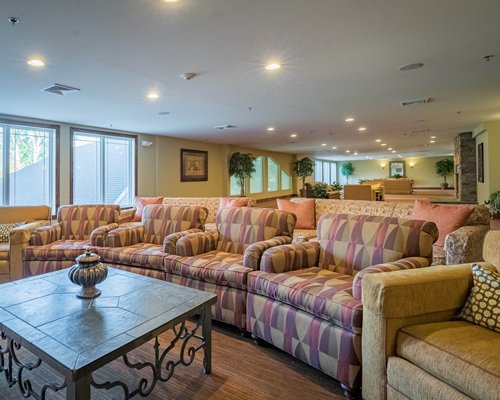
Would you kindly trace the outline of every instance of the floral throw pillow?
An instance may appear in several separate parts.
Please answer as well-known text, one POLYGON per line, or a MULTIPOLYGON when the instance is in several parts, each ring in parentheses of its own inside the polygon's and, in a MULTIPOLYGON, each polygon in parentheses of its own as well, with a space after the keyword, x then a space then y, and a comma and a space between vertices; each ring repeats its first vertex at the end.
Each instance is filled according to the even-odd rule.
POLYGON ((477 264, 473 264, 472 268, 473 280, 473 286, 468 298, 464 306, 458 315, 457 318, 500 332, 500 273, 486 269, 477 264))
POLYGON ((0 224, 0 243, 9 243, 10 231, 13 229, 26 223, 25 222, 24 220, 23 222, 11 223, 0 224))

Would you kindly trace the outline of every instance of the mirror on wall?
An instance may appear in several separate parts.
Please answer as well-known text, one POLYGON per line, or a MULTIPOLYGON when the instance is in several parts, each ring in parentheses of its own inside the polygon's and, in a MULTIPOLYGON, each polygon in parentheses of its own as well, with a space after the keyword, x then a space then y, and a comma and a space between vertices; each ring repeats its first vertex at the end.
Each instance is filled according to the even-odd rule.
POLYGON ((406 173, 405 162, 403 161, 391 161, 390 164, 390 177, 393 178, 397 178, 406 177, 406 173))

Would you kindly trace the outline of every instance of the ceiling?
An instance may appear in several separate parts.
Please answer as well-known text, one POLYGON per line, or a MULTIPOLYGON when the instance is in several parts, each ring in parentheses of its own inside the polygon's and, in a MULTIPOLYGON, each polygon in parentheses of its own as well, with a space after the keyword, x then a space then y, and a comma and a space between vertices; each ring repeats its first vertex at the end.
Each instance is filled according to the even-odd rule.
POLYGON ((386 157, 451 154, 453 150, 452 140, 457 133, 468 131, 481 122, 500 118, 500 0, 179 0, 176 4, 160 0, 2 0, 0 28, 0 113, 136 132, 172 136, 217 143, 225 143, 290 153, 313 154, 318 157, 337 160, 386 157), (56 82, 82 89, 77 93, 61 96, 40 91, 56 82), (400 101, 428 96, 433 100, 426 104, 402 107, 400 101), (42 57, 46 66, 36 69, 25 63, 34 56, 42 57), (425 63, 424 68, 402 72, 397 67, 416 62, 425 63), (281 63, 282 69, 267 72, 263 66, 272 61, 281 63), (183 80, 179 76, 187 71, 198 74, 193 80, 183 80), (146 94, 153 89, 161 96, 156 100, 147 99, 146 94), (217 130, 214 126, 233 124, 235 129, 217 130), (12 26, 7 19, 13 16, 21 21, 12 26), (349 123, 343 120, 352 116, 356 121, 349 123), (499 54, 489 61, 482 57, 499 54), (436 136, 435 143, 429 143, 430 136, 436 136), (387 144, 384 149, 375 139, 387 144), (357 132, 362 125, 367 131, 357 132))

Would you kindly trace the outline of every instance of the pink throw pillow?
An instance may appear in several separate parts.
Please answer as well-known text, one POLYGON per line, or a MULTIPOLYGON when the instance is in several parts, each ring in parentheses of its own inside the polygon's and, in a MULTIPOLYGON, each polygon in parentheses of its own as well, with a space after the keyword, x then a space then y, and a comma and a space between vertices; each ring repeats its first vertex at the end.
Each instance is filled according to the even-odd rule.
POLYGON ((226 208, 240 207, 244 207, 248 206, 249 199, 247 198, 237 198, 225 197, 221 197, 220 200, 219 206, 219 210, 226 208))
POLYGON ((438 246, 444 246, 445 237, 450 233, 463 226, 472 213, 474 208, 470 206, 456 205, 444 205, 434 204, 427 201, 416 200, 411 216, 411 219, 425 220, 435 222, 439 232, 439 238, 434 244, 438 246))
POLYGON ((293 202, 288 200, 282 199, 276 199, 278 208, 280 210, 290 212, 296 215, 297 219, 295 228, 300 229, 315 229, 315 206, 314 199, 310 199, 304 200, 300 202, 293 202))
POLYGON ((138 222, 136 221, 141 221, 142 217, 142 214, 144 206, 151 204, 162 204, 164 196, 158 197, 144 197, 136 196, 135 198, 136 208, 136 212, 134 216, 133 221, 138 222))

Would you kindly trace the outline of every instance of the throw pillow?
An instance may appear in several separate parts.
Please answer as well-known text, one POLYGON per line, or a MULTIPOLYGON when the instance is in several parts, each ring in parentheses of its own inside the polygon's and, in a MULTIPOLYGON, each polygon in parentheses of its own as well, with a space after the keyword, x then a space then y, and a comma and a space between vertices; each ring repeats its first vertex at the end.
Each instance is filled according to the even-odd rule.
POLYGON ((137 196, 135 197, 136 211, 133 220, 133 221, 138 222, 136 221, 141 221, 142 217, 142 214, 144 206, 151 204, 162 204, 163 200, 163 196, 157 197, 144 197, 137 196))
POLYGON ((500 332, 500 273, 484 268, 477 264, 473 264, 472 268, 473 280, 473 286, 464 306, 457 317, 466 321, 500 332))
POLYGON ((305 199, 300 202, 293 202, 288 200, 280 199, 276 199, 278 208, 280 210, 290 212, 296 215, 297 219, 295 229, 315 229, 315 199, 305 199))
POLYGON ((225 197, 221 197, 220 199, 218 211, 224 208, 243 207, 249 206, 248 205, 249 199, 247 198, 237 198, 225 197))
POLYGON ((26 223, 25 221, 21 222, 11 223, 0 224, 0 243, 8 243, 10 239, 10 231, 13 229, 26 223))
POLYGON ((474 210, 473 206, 453 205, 444 205, 434 204, 427 201, 416 200, 410 219, 426 220, 434 222, 438 228, 439 236, 435 244, 441 247, 444 246, 445 237, 450 233, 463 226, 474 210))

